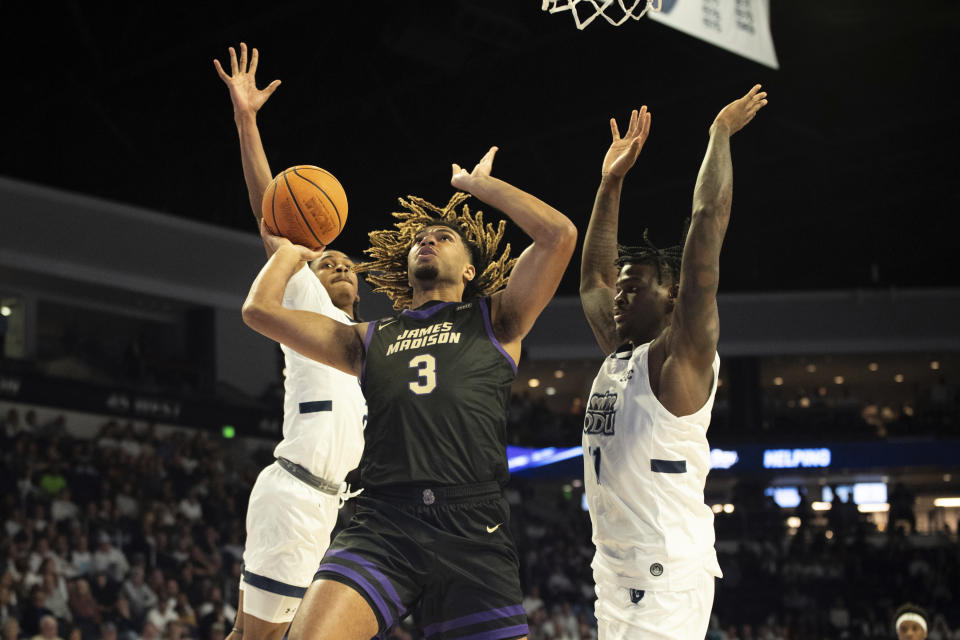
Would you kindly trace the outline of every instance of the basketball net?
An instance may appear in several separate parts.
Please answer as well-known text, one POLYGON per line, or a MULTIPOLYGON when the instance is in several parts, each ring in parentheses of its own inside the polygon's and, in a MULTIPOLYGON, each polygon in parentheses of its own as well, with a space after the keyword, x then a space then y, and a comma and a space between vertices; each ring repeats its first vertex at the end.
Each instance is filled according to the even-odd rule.
POLYGON ((662 0, 542 0, 542 10, 552 14, 564 11, 570 11, 578 29, 582 30, 597 18, 601 16, 614 26, 619 26, 629 19, 640 20, 650 9, 659 13, 662 0), (612 8, 613 15, 608 15, 607 10, 612 8), (581 11, 589 15, 581 16, 581 11))

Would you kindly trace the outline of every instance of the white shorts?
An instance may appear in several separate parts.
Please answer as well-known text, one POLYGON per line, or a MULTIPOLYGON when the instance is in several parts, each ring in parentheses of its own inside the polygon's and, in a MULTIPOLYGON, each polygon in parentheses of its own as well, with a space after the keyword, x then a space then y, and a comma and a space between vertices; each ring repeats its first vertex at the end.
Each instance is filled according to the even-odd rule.
POLYGON ((339 496, 325 494, 307 485, 274 463, 264 469, 259 475, 251 491, 246 521, 247 537, 243 556, 244 570, 240 586, 244 596, 243 611, 265 621, 278 623, 291 621, 307 588, 311 583, 330 542, 330 534, 336 523, 339 506, 339 496))
POLYGON ((596 584, 597 599, 595 614, 598 620, 598 640, 662 640, 703 640, 707 631, 714 598, 715 577, 704 570, 696 588, 684 591, 640 591, 608 584, 596 584))

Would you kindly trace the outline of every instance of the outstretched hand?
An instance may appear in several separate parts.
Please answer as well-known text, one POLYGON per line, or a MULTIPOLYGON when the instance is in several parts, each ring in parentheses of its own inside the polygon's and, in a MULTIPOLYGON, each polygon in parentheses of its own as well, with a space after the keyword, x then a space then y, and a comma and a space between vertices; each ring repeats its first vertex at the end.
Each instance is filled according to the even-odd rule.
POLYGON ((621 138, 615 117, 610 119, 612 142, 602 162, 602 175, 611 175, 622 178, 633 166, 650 132, 651 115, 643 105, 639 111, 633 110, 630 118, 629 125, 626 135, 621 138))
POLYGON ((228 87, 235 112, 238 114, 246 112, 254 115, 259 110, 280 84, 281 80, 275 80, 262 90, 257 89, 255 75, 258 64, 258 50, 253 47, 248 65, 248 55, 246 43, 241 43, 239 64, 234 47, 229 48, 231 71, 229 76, 223 69, 218 59, 214 59, 214 65, 219 76, 228 87))
POLYGON ((757 84, 745 95, 724 107, 716 117, 711 128, 711 133, 716 127, 721 127, 727 130, 728 135, 732 135, 740 130, 754 118, 757 112, 767 104, 767 93, 760 91, 761 85, 757 84))
POLYGON ((494 157, 499 147, 493 146, 489 150, 477 164, 471 172, 468 172, 455 163, 452 166, 452 172, 451 185, 458 189, 472 193, 472 188, 476 185, 478 181, 490 176, 494 157))
POLYGON ((260 225, 260 234, 268 255, 272 255, 281 248, 288 245, 296 249, 301 260, 306 261, 310 261, 321 257, 321 256, 326 247, 322 247, 315 251, 303 246, 292 243, 289 239, 279 236, 273 235, 267 228, 265 221, 261 218, 260 225))

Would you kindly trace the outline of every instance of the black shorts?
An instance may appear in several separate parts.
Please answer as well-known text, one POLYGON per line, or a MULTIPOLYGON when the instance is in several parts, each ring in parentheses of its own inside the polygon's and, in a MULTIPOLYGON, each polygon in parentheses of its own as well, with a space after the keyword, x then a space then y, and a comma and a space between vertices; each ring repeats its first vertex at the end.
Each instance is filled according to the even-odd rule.
POLYGON ((332 542, 315 577, 342 583, 361 593, 376 614, 382 634, 411 612, 422 626, 427 640, 503 640, 524 637, 528 632, 520 587, 518 554, 509 530, 509 506, 496 482, 432 489, 400 487, 366 491, 356 499, 356 512, 351 522, 332 542))

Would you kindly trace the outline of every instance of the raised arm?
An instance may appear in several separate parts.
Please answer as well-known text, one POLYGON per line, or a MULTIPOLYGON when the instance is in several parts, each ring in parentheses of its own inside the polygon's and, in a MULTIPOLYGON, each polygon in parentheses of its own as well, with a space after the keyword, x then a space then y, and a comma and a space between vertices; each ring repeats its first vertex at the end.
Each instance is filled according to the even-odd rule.
POLYGON ((234 47, 229 48, 231 71, 230 76, 224 71, 218 60, 213 61, 218 74, 228 88, 234 110, 234 117, 239 136, 243 171, 251 207, 258 225, 262 217, 262 197, 272 178, 271 172, 262 143, 256 119, 259 110, 280 84, 280 80, 275 80, 262 90, 257 89, 255 75, 258 64, 258 50, 253 48, 248 62, 247 44, 241 42, 239 64, 234 47))
POLYGON ((623 179, 635 162, 649 133, 651 115, 644 106, 632 112, 626 136, 621 138, 615 118, 610 119, 612 142, 602 162, 601 179, 584 242, 581 265, 580 296, 585 315, 602 350, 608 354, 614 351, 619 343, 613 318, 613 305, 618 271, 616 265, 619 206, 623 179))
POLYGON ((730 137, 745 126, 767 102, 765 94, 757 84, 746 95, 724 107, 716 117, 710 129, 710 140, 698 175, 694 193, 692 218, 683 253, 678 296, 672 319, 667 346, 669 355, 686 363, 694 370, 702 373, 711 372, 719 336, 719 319, 716 300, 719 278, 719 255, 730 217, 733 182, 730 137))
POLYGON ((498 147, 492 147, 470 173, 454 164, 451 182, 454 187, 469 192, 480 200, 500 210, 534 240, 521 254, 505 289, 492 296, 491 313, 494 333, 503 346, 516 360, 519 356, 520 343, 555 292, 575 248, 577 232, 572 222, 560 212, 533 196, 490 175, 493 159, 498 147))
POLYGON ((369 323, 349 325, 338 322, 320 314, 308 311, 288 309, 282 306, 283 293, 290 278, 303 267, 305 261, 320 257, 321 251, 312 251, 304 247, 292 244, 289 240, 270 235, 261 220, 261 234, 271 256, 255 280, 242 307, 242 316, 245 323, 258 332, 314 360, 359 377, 364 357, 364 337, 369 323))

